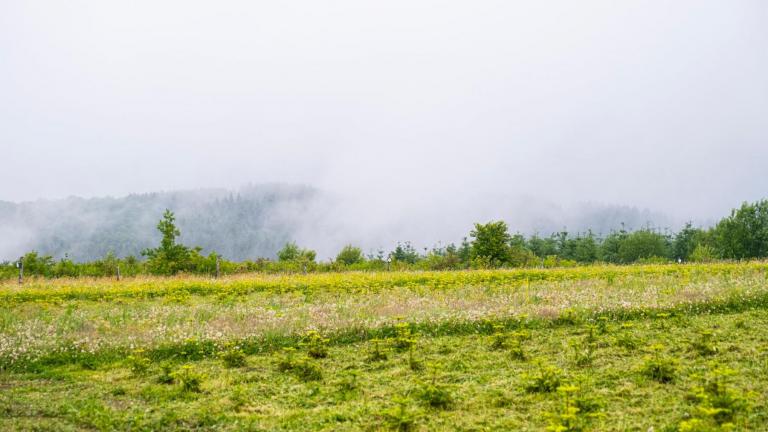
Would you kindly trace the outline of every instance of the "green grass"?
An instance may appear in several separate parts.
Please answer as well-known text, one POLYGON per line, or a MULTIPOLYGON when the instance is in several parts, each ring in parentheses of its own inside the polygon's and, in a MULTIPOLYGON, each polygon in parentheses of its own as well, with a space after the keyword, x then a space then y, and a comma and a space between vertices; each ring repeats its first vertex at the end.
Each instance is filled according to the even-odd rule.
POLYGON ((606 322, 602 331, 590 330, 591 323, 525 329, 521 343, 528 360, 518 360, 506 349, 492 349, 492 336, 472 335, 417 338, 413 352, 396 350, 392 338, 383 343, 388 359, 371 361, 372 341, 329 347, 326 359, 310 359, 303 347, 288 353, 280 351, 246 357, 244 366, 233 368, 221 359, 150 361, 147 370, 136 370, 131 360, 92 365, 72 364, 51 367, 36 373, 3 373, 0 400, 0 430, 72 430, 96 428, 102 430, 212 429, 221 430, 374 430, 396 428, 396 415, 401 405, 414 430, 544 430, 563 406, 563 396, 557 387, 576 386, 574 399, 594 408, 594 412, 579 414, 588 430, 675 430, 682 421, 699 412, 693 396, 706 377, 725 367, 736 371, 727 384, 747 405, 733 416, 737 430, 763 430, 768 421, 768 356, 767 311, 756 310, 738 313, 606 322), (649 361, 657 356, 677 359, 673 381, 662 383, 643 373, 649 361), (694 347, 703 331, 711 331, 716 352, 704 355, 694 347), (575 348, 594 343, 593 360, 588 364, 579 363, 575 348), (286 360, 315 368, 321 377, 279 366, 286 360), (618 342, 629 335, 638 341, 638 349, 628 349, 618 342), (173 383, 163 383, 164 368, 172 370, 173 383), (413 356, 426 367, 415 371, 410 365, 413 356), (546 383, 548 370, 558 378, 554 384, 546 383), (187 383, 191 378, 199 381, 190 387, 187 383))
POLYGON ((48 298, 43 285, 7 288, 4 293, 24 299, 0 306, 0 430, 390 430, 671 431, 768 430, 768 291, 764 263, 697 266, 594 267, 556 272, 525 283, 505 272, 462 275, 467 280, 483 278, 496 283, 461 285, 453 273, 322 275, 318 282, 310 276, 295 276, 311 288, 293 291, 294 275, 281 279, 290 287, 273 291, 228 292, 226 280, 211 292, 181 295, 172 287, 187 283, 184 279, 158 280, 151 296, 129 294, 131 286, 140 292, 146 288, 97 280, 52 282, 48 298), (99 301, 101 289, 121 294, 99 301), (60 297, 67 289, 84 295, 60 297), (386 286, 393 280, 412 282, 386 286), (390 281, 370 287, 366 283, 390 281))

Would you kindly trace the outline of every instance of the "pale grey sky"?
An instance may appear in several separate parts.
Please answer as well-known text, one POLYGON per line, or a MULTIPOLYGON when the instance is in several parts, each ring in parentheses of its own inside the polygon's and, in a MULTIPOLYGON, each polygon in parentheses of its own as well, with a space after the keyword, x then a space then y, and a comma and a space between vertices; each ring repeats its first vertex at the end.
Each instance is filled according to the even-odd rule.
POLYGON ((427 212, 444 217, 478 208, 489 209, 508 198, 526 195, 561 204, 585 201, 636 205, 681 216, 704 217, 719 215, 741 202, 768 196, 768 1, 422 1, 416 0, 360 1, 67 1, 3 0, 0 11, 0 200, 20 201, 73 195, 96 196, 197 187, 236 187, 246 183, 277 182, 306 183, 347 197, 362 218, 382 218, 427 212))

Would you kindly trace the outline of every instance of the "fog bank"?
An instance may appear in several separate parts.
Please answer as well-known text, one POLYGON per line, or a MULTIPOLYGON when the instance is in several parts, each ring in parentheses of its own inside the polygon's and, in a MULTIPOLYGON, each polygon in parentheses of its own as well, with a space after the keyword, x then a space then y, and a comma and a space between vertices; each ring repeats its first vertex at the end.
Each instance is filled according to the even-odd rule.
MULTIPOLYGON (((376 4, 351 0, 275 2, 223 1, 72 1, 0 1, 0 201, 25 202, 215 188, 234 190, 245 184, 281 183, 310 185, 331 198, 318 202, 316 213, 283 214, 284 219, 307 219, 289 232, 323 248, 349 241, 380 244, 402 238, 425 243, 462 236, 472 221, 504 218, 519 231, 547 230, 564 225, 579 230, 583 203, 653 210, 672 220, 714 220, 742 202, 764 198, 768 189, 768 25, 768 3, 759 0, 603 1, 479 2, 394 0, 376 4)), ((17 251, 8 244, 28 244, 40 230, 0 224, 0 249, 17 251)), ((87 237, 89 233, 72 231, 64 237, 87 237)))

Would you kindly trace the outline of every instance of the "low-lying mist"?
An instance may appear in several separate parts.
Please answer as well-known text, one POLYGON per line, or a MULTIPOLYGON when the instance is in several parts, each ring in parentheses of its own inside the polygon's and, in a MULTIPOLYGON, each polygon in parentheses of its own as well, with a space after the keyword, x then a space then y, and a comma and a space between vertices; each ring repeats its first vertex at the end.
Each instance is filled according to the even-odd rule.
POLYGON ((176 214, 182 242, 191 246, 201 246, 205 252, 216 251, 229 259, 238 260, 272 257, 288 240, 316 250, 320 258, 330 258, 346 244, 354 244, 371 253, 380 250, 390 251, 399 242, 409 241, 418 249, 444 246, 468 236, 473 223, 499 219, 507 221, 511 230, 526 234, 538 233, 544 235, 563 230, 574 233, 589 230, 600 236, 622 227, 632 230, 649 226, 664 230, 676 230, 684 221, 659 212, 627 206, 585 203, 562 206, 529 196, 477 196, 475 200, 458 200, 454 202, 425 195, 421 200, 379 201, 374 197, 355 197, 302 185, 266 184, 246 186, 236 189, 201 189, 85 199, 75 197, 19 203, 0 202, 0 259, 10 260, 32 250, 59 258, 65 255, 77 261, 97 259, 112 251, 118 256, 139 255, 142 250, 156 245, 160 237, 155 227, 164 209, 168 208, 176 214))

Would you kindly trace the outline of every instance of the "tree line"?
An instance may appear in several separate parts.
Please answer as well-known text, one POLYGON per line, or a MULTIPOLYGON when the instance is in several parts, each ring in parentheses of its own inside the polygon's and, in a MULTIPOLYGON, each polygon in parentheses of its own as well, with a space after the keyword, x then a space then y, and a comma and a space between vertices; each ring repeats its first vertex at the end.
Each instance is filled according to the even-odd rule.
POLYGON ((564 230, 547 236, 512 234, 504 221, 477 223, 462 243, 435 247, 419 252, 410 242, 400 243, 389 253, 382 250, 366 255, 359 246, 347 245, 330 261, 318 261, 316 252, 289 241, 277 254, 277 260, 263 258, 231 262, 215 252, 204 255, 201 248, 185 246, 178 241, 180 234, 173 211, 166 210, 156 227, 163 237, 157 247, 143 250, 140 257, 119 258, 111 252, 102 259, 85 262, 75 262, 67 257, 57 260, 50 256, 29 252, 17 262, 5 262, 0 265, 0 278, 11 278, 16 276, 18 264, 23 264, 25 274, 45 277, 114 276, 118 275, 131 276, 142 274, 171 275, 180 273, 201 274, 229 274, 251 272, 319 272, 353 270, 454 270, 474 268, 533 267, 565 267, 603 262, 617 264, 679 262, 705 262, 717 260, 742 260, 768 257, 768 200, 744 203, 710 228, 694 227, 690 222, 675 234, 650 227, 632 231, 621 229, 613 231, 601 238, 590 231, 572 234, 564 230))

